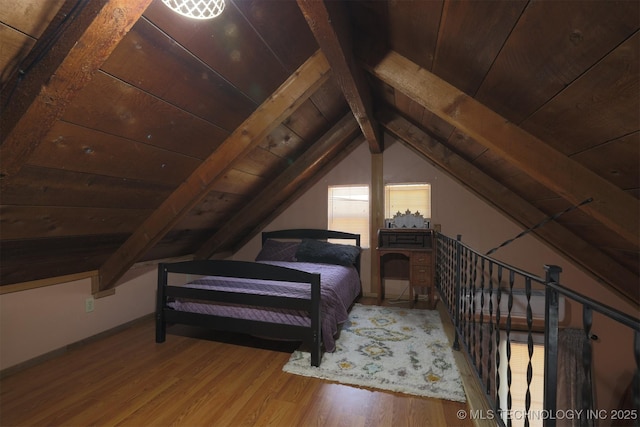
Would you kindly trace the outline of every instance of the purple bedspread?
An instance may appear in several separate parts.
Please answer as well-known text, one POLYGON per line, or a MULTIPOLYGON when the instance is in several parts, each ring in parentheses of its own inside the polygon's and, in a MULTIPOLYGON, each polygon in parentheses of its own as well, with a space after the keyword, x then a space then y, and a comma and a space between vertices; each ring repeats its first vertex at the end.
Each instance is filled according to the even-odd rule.
MULTIPOLYGON (((348 319, 348 309, 360 293, 360 278, 355 268, 337 265, 297 262, 264 261, 262 263, 291 268, 321 275, 321 315, 322 339, 326 352, 335 351, 335 338, 340 324, 348 319)), ((176 310, 201 313, 227 317, 256 320, 274 323, 310 326, 310 320, 307 312, 264 307, 256 307, 231 304, 210 303, 201 301, 178 300, 167 304, 176 310)), ((184 285, 195 288, 223 290, 232 292, 305 298, 310 298, 310 284, 256 280, 211 276, 207 276, 184 285)))

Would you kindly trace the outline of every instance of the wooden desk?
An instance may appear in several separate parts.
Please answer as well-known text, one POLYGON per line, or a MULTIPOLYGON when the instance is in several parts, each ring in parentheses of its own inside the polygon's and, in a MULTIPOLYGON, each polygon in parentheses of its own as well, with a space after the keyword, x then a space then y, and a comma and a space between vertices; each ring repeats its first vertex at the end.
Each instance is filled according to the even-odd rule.
POLYGON ((404 277, 409 279, 409 288, 410 308, 412 308, 419 292, 425 290, 430 306, 434 308, 437 301, 435 290, 435 236, 433 230, 429 229, 379 229, 378 234, 378 245, 377 249, 379 266, 378 289, 378 305, 381 305, 385 297, 384 280, 386 276, 385 267, 385 255, 402 255, 406 260, 405 273, 404 277))

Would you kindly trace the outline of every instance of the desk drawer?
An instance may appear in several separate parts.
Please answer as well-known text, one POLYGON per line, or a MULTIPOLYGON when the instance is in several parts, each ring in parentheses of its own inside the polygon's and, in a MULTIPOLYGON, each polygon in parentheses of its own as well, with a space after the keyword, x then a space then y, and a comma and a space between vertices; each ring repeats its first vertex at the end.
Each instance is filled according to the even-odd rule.
POLYGON ((411 272, 411 286, 430 286, 432 281, 432 267, 427 265, 413 265, 411 272))
POLYGON ((416 253, 412 253, 410 258, 411 260, 411 265, 413 266, 426 265, 428 266, 432 265, 432 253, 430 252, 414 252, 416 253))

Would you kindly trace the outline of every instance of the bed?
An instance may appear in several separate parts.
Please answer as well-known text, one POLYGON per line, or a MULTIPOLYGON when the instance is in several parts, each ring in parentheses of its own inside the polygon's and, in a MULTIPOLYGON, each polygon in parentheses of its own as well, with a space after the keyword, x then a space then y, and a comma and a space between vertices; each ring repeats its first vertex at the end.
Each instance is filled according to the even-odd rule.
POLYGON ((199 260, 159 264, 156 313, 156 343, 165 342, 168 324, 183 324, 201 326, 212 329, 249 334, 265 338, 302 341, 310 348, 312 366, 319 366, 323 349, 331 353, 335 348, 335 336, 341 324, 347 320, 349 309, 361 294, 360 269, 360 235, 330 230, 306 229, 289 229, 262 233, 262 247, 254 262, 222 260, 199 260), (327 239, 339 239, 340 243, 330 243, 327 239))

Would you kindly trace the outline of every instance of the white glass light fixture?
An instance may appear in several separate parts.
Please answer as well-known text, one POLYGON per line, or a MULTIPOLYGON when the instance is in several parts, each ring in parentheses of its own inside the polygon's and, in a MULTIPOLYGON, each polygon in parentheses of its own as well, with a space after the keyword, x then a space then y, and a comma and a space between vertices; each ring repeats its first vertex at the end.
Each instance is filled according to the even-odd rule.
POLYGON ((203 20, 215 18, 223 12, 225 5, 224 0, 162 0, 165 5, 175 12, 179 14, 190 18, 203 20))

